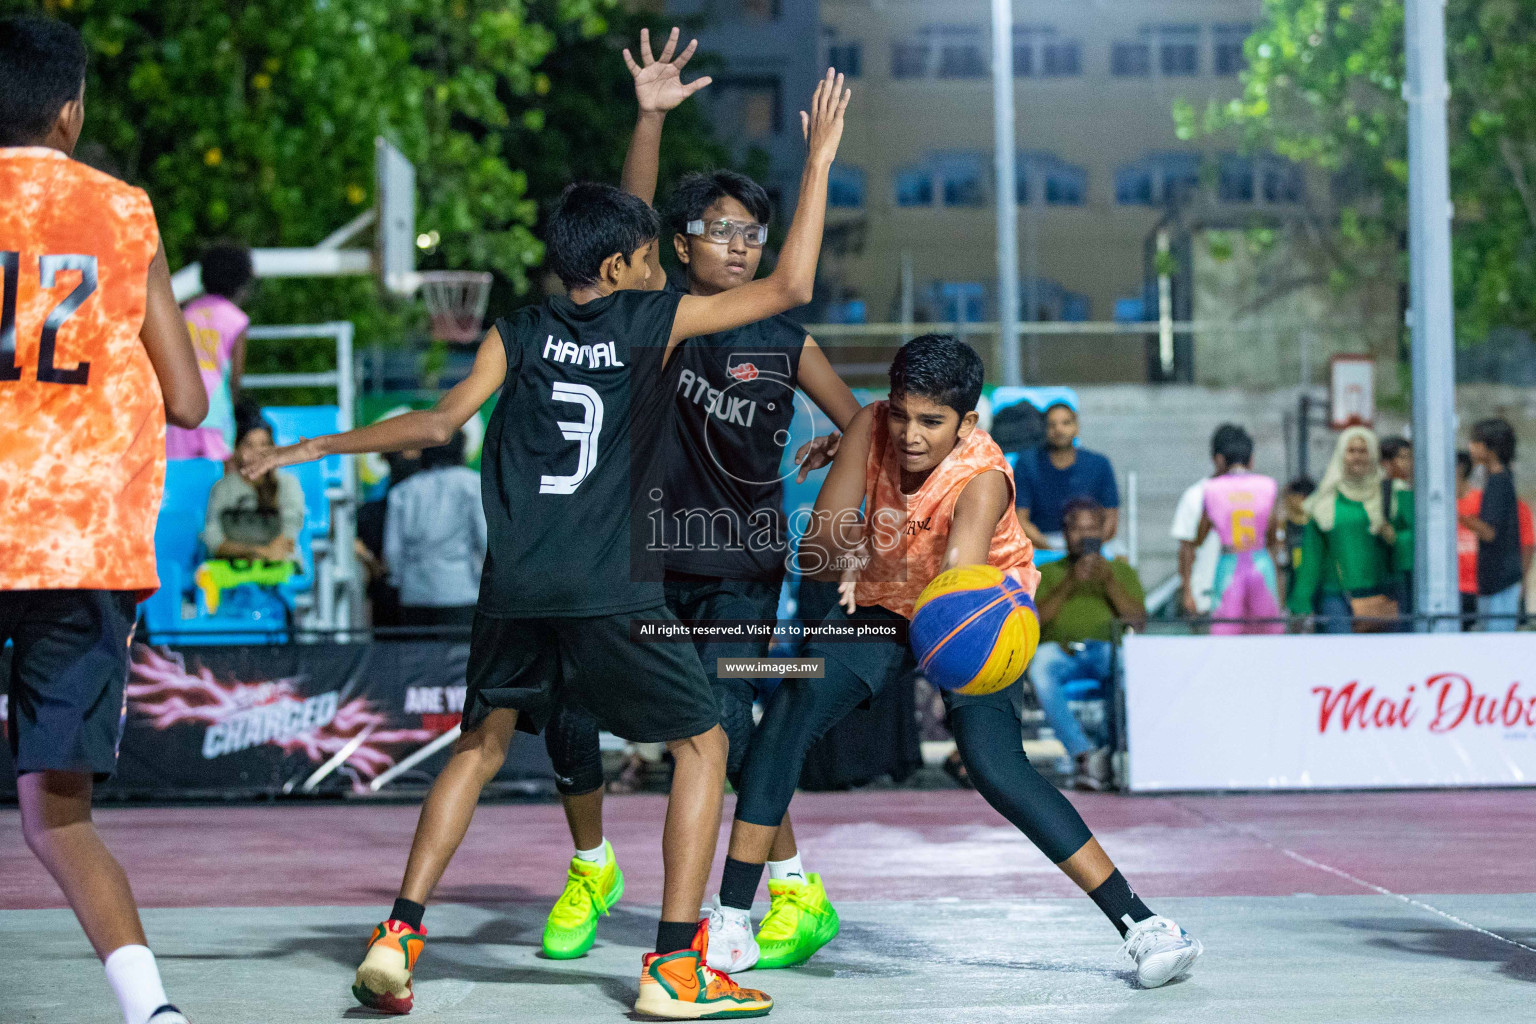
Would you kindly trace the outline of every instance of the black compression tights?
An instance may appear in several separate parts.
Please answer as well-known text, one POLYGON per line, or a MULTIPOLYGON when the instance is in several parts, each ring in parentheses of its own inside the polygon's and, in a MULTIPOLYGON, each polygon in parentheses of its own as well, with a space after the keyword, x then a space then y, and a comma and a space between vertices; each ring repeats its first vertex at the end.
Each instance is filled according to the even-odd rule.
POLYGON ((1018 828, 1056 865, 1076 854, 1093 835, 1067 798, 1035 770, 1021 748, 1019 722, 1010 710, 996 705, 960 704, 950 710, 950 727, 972 782, 990 805, 1018 828))

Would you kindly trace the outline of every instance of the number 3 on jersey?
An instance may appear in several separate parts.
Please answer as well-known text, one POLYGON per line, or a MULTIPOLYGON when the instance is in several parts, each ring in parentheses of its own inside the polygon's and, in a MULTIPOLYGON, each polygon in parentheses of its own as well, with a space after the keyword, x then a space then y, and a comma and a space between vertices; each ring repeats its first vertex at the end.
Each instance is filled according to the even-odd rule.
POLYGON ((568 476, 542 475, 540 481, 540 494, 573 494, 595 466, 598 456, 598 441, 603 423, 603 403, 600 395, 590 386, 561 382, 555 382, 551 397, 553 401, 581 406, 584 412, 584 420, 556 422, 564 438, 578 443, 578 457, 576 471, 568 476))

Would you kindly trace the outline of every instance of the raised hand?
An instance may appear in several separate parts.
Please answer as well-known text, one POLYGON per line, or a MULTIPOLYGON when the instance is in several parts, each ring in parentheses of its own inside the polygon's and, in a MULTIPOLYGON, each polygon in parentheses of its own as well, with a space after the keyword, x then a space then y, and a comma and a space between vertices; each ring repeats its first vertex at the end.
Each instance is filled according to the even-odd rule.
POLYGON ((627 47, 622 53, 634 81, 640 111, 651 113, 664 113, 674 109, 693 94, 711 83, 712 79, 706 75, 687 84, 682 81, 681 72, 696 51, 698 40, 691 40, 681 54, 673 56, 680 37, 679 28, 673 28, 659 59, 653 56, 648 29, 641 29, 641 49, 642 64, 637 64, 627 47))
POLYGON ((835 156, 843 132, 845 111, 851 97, 851 90, 844 89, 844 75, 829 67, 825 78, 818 83, 812 99, 810 112, 801 111, 802 128, 812 158, 819 158, 830 162, 835 156))

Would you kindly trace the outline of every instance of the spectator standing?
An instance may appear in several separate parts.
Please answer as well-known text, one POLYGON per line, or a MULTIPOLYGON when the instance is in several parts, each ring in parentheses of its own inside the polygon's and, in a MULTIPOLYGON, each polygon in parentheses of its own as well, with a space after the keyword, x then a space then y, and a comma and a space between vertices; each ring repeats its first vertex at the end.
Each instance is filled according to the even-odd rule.
POLYGON ((364 563, 368 576, 368 596, 372 625, 376 627, 401 626, 399 590, 388 580, 388 568, 384 561, 384 541, 388 493, 419 469, 421 453, 418 449, 384 454, 389 473, 382 495, 361 505, 358 511, 356 524, 357 544, 368 553, 364 563))
POLYGON ((1124 559, 1106 559, 1101 552, 1106 533, 1107 511, 1090 497, 1071 500, 1062 516, 1068 557, 1041 566, 1041 581, 1035 598, 1041 623, 1041 641, 1029 672, 1034 690, 1047 721, 1072 758, 1075 771, 1073 782, 1078 788, 1107 789, 1110 779, 1109 749, 1100 742, 1090 740, 1068 705, 1066 686, 1075 681, 1094 680, 1108 696, 1114 663, 1113 641, 1116 618, 1137 629, 1146 622, 1144 589, 1136 572, 1124 559))
POLYGON ((1479 513, 1476 517, 1461 517, 1460 522, 1477 537, 1477 573, 1478 610, 1485 631, 1506 631, 1515 629, 1518 624, 1523 577, 1520 545, 1518 500, 1510 467, 1515 458, 1516 442, 1512 426, 1505 420, 1497 417, 1481 420, 1473 426, 1469 448, 1470 456, 1486 473, 1479 513))
POLYGON ((1385 509, 1377 438, 1370 429, 1359 426, 1346 429, 1340 436, 1323 479, 1306 504, 1309 520, 1305 531, 1301 559, 1287 607, 1294 615, 1318 615, 1324 632, 1339 633, 1377 628, 1399 613, 1391 592, 1391 549, 1396 536, 1385 509))
POLYGON ((447 444, 422 451, 419 470, 388 493, 383 557, 392 583, 399 591, 401 624, 414 626, 468 626, 473 624, 487 544, 487 525, 481 497, 480 475, 464 465, 466 439, 459 430, 447 444))
POLYGON ((1042 552, 1064 552, 1063 513, 1069 502, 1080 497, 1092 498, 1104 511, 1103 541, 1109 541, 1117 533, 1119 496, 1112 465, 1106 456, 1077 445, 1079 423, 1076 411, 1063 401, 1049 406, 1044 413, 1046 440, 1044 445, 1021 452, 1014 465, 1017 514, 1020 524, 1036 548, 1036 564, 1042 564, 1051 557, 1041 558, 1042 552))
POLYGON ((168 459, 228 459, 235 441, 236 425, 235 403, 238 399, 245 361, 246 336, 250 318, 240 307, 247 299, 254 273, 250 250, 241 244, 221 243, 209 246, 201 256, 201 276, 206 293, 187 303, 183 310, 209 401, 209 412, 200 425, 190 429, 168 426, 165 434, 168 459))
POLYGON ((1413 485, 1414 477, 1414 455, 1411 443, 1405 437, 1394 435, 1382 440, 1380 453, 1383 476, 1383 495, 1388 518, 1394 525, 1396 534, 1392 554, 1392 572, 1396 589, 1396 598, 1404 611, 1412 613, 1414 605, 1415 511, 1413 485))
POLYGON ((241 423, 233 457, 226 466, 225 475, 211 488, 202 539, 209 558, 197 570, 195 580, 203 591, 210 614, 217 611, 223 590, 245 583, 273 585, 287 581, 297 570, 300 557, 296 544, 305 520, 305 502, 301 484, 292 473, 274 470, 251 483, 239 473, 239 466, 274 446, 271 427, 257 415, 241 423))
POLYGON ((1303 560, 1303 547, 1308 517, 1306 510, 1306 500, 1316 491, 1316 483, 1309 477, 1303 476, 1292 480, 1286 487, 1282 495, 1282 567, 1281 571, 1282 599, 1294 591, 1296 574, 1303 560))
POLYGON ((1199 480, 1184 491, 1177 506, 1170 535, 1179 542, 1178 569, 1181 580, 1181 606, 1184 614, 1191 617, 1207 614, 1211 607, 1211 593, 1221 552, 1220 537, 1209 536, 1202 542, 1199 538, 1205 503, 1205 487, 1210 479, 1222 476, 1229 468, 1223 449, 1233 435, 1242 429, 1234 424, 1223 424, 1216 429, 1211 438, 1212 477, 1199 480))
MULTIPOLYGON (((1476 623, 1477 603, 1477 536, 1460 520, 1465 517, 1479 517, 1482 503, 1482 490, 1472 486, 1473 461, 1469 453, 1463 450, 1456 453, 1458 579, 1463 632, 1470 631, 1476 623)), ((1528 580, 1536 548, 1536 519, 1529 504, 1522 499, 1518 503, 1518 512, 1522 573, 1528 580)))
POLYGON ((1207 482, 1200 536, 1202 543, 1212 532, 1221 539, 1222 551, 1211 593, 1213 623, 1211 633, 1225 635, 1248 633, 1284 633, 1277 575, 1272 553, 1278 546, 1278 485, 1274 479, 1251 471, 1253 441, 1246 431, 1240 428, 1223 437, 1221 452, 1227 471, 1207 482))

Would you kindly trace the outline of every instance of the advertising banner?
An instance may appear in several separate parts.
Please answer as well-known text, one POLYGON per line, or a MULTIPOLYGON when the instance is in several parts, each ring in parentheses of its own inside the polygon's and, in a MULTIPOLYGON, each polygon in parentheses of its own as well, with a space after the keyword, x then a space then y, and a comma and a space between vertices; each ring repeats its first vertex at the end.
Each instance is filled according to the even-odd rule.
POLYGON ((1124 647, 1130 789, 1139 791, 1186 790, 1429 787, 1536 785, 1536 633, 1208 637, 1129 636, 1124 647))
MULTIPOLYGON (((435 753, 391 776, 390 785, 420 786, 429 783, 446 758, 445 734, 458 727, 464 701, 467 642, 392 642, 178 647, 134 645, 116 775, 96 790, 103 795, 171 797, 242 797, 373 792, 372 782, 421 749, 435 744, 435 753)), ((514 746, 501 780, 552 778, 542 743, 525 738, 514 746)), ((0 792, 13 792, 14 776, 8 745, 0 749, 0 792)), ((0 660, 0 678, 8 678, 8 650, 0 660)))

